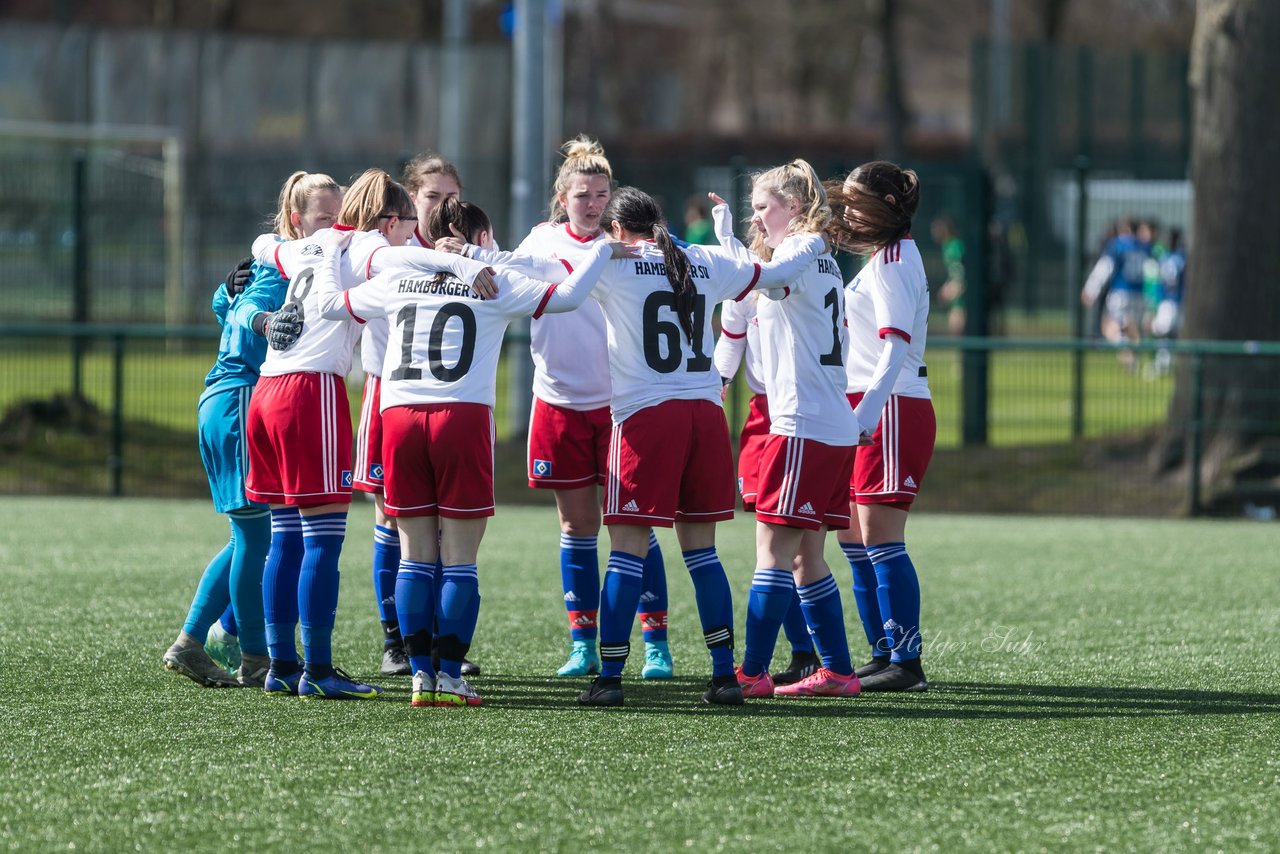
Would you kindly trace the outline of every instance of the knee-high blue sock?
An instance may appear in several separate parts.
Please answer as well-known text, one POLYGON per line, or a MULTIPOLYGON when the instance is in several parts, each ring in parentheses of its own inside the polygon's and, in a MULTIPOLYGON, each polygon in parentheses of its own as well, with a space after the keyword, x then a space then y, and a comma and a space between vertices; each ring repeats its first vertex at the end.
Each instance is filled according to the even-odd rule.
MULTIPOLYGON (((234 548, 229 577, 229 591, 242 653, 263 656, 268 652, 265 634, 263 596, 263 578, 265 563, 271 540, 270 514, 264 509, 250 508, 229 513, 233 536, 234 548)), ((228 629, 225 614, 222 619, 224 627, 228 629)))
POLYGON ((461 667, 472 640, 478 614, 477 606, 479 597, 477 565, 473 564, 443 566, 438 609, 440 671, 458 679, 461 675, 461 667))
POLYGON ((732 595, 727 578, 714 546, 707 548, 681 552, 695 590, 695 597, 705 641, 711 656, 714 676, 731 675, 734 671, 733 648, 734 640, 732 595))
POLYGON ((829 575, 811 584, 798 586, 797 590, 805 617, 813 636, 823 667, 842 676, 853 672, 843 617, 843 609, 839 594, 839 588, 833 576, 829 575))
POLYGON ((599 635, 602 677, 621 677, 630 649, 629 640, 634 617, 643 587, 643 574, 644 560, 637 556, 615 550, 610 552, 601 595, 599 635))
POLYGON ((395 601, 398 622, 414 673, 421 671, 431 676, 435 675, 431 652, 432 630, 436 609, 436 566, 434 562, 420 562, 401 558, 396 578, 395 601))
POLYGON ((644 562, 643 588, 638 609, 638 616, 641 622, 643 640, 649 643, 667 641, 667 623, 668 599, 667 580, 662 552, 656 534, 650 531, 649 550, 644 562))
POLYGON ((338 564, 345 533, 347 512, 341 512, 303 516, 301 521, 304 546, 304 555, 299 579, 298 596, 305 669, 310 678, 322 678, 332 673, 331 641, 338 599, 340 578, 338 564))
POLYGON ((298 582, 304 550, 300 514, 296 506, 271 510, 271 542, 264 568, 263 587, 264 612, 268 650, 272 660, 272 667, 280 676, 295 672, 299 668, 295 637, 298 620, 298 582))
POLYGON ((220 616, 229 601, 229 577, 235 542, 233 536, 228 542, 211 560, 202 574, 183 626, 183 631, 195 638, 203 644, 209 629, 220 616))
POLYGON ((904 543, 896 542, 868 546, 867 551, 874 568, 878 584, 876 590, 881 614, 885 617, 883 625, 883 642, 890 651, 890 659, 895 662, 916 659, 921 655, 921 638, 919 622, 920 606, 920 592, 917 574, 904 543))
POLYGON ((803 612, 798 595, 795 591, 793 582, 793 587, 790 599, 790 603, 783 621, 783 629, 793 653, 813 653, 814 647, 803 612))
POLYGON ((565 607, 567 612, 571 636, 574 641, 596 639, 600 592, 600 584, 596 535, 577 537, 562 533, 560 537, 560 565, 565 607))
POLYGON ((384 632, 384 646, 398 646, 402 641, 395 598, 398 585, 398 572, 400 565, 400 545, 397 529, 375 524, 372 563, 372 580, 380 618, 384 632))
MULTIPOLYGON (((219 620, 225 633, 232 636, 238 636, 239 632, 233 606, 229 603, 227 607, 220 616, 219 620)), ((267 542, 269 543, 269 526, 268 524, 267 542)), ((264 510, 263 517, 268 518, 267 514, 264 510)))
POLYGON ((773 657, 777 636, 791 603, 795 588, 792 573, 786 570, 771 568, 757 568, 754 573, 748 599, 745 633, 745 645, 742 668, 744 674, 754 677, 768 669, 773 657))
POLYGON ((877 592, 878 583, 876 570, 869 557, 865 545, 853 543, 841 543, 841 549, 851 566, 853 582, 852 591, 867 641, 871 647, 873 656, 887 656, 887 651, 881 641, 884 637, 883 622, 877 592))

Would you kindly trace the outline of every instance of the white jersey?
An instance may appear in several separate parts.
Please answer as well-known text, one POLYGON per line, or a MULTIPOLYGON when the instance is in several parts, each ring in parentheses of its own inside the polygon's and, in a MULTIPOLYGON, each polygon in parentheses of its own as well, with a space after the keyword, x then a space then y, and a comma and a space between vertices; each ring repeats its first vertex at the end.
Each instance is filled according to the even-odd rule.
POLYGON ((342 316, 343 311, 358 322, 381 316, 390 322, 392 339, 382 365, 381 408, 427 403, 466 402, 495 406, 497 365, 507 325, 514 318, 571 310, 581 304, 610 257, 609 247, 601 244, 563 286, 535 280, 509 269, 497 268, 495 278, 499 291, 494 300, 479 299, 468 284, 450 273, 431 273, 405 266, 390 267, 359 287, 338 290, 326 280, 320 289, 329 296, 324 302, 326 316, 342 316))
POLYGON ((718 372, 724 378, 733 379, 741 362, 745 364, 745 383, 753 394, 765 394, 765 389, 763 364, 761 358, 759 320, 757 314, 757 304, 760 297, 752 295, 740 301, 728 300, 722 303, 720 319, 721 325, 721 337, 717 343, 714 357, 718 372))
MULTIPOLYGON (((385 316, 368 318, 361 331, 360 338, 361 367, 365 373, 380 376, 387 346, 389 333, 389 325, 385 316)), ((381 232, 374 230, 355 234, 347 248, 348 263, 354 274, 356 282, 362 282, 372 277, 373 257, 377 250, 390 245, 381 232)))
POLYGON ((696 291, 693 315, 694 336, 691 342, 679 325, 674 293, 666 274, 663 253, 650 241, 639 242, 640 257, 613 260, 592 294, 604 311, 612 389, 612 419, 619 424, 636 411, 673 399, 707 400, 720 405, 721 382, 711 355, 711 317, 713 304, 728 298, 742 299, 755 287, 776 286, 794 277, 815 258, 823 243, 817 238, 806 245, 798 241, 793 254, 766 265, 738 259, 710 246, 685 246, 696 291))
POLYGON ((845 394, 846 379, 843 358, 847 336, 844 317, 843 279, 838 266, 830 254, 822 254, 791 282, 785 300, 759 300, 758 312, 761 348, 771 433, 817 441, 834 447, 857 444, 859 427, 845 394))
POLYGON ((846 355, 847 391, 851 393, 867 391, 883 349, 883 338, 890 333, 900 336, 909 346, 908 354, 892 387, 892 394, 918 398, 931 398, 925 371, 924 354, 926 341, 929 298, 924 268, 915 240, 906 239, 876 251, 846 289, 846 313, 849 343, 846 355))
MULTIPOLYGON (((611 392, 605 320, 599 306, 589 301, 578 310, 566 314, 546 315, 532 322, 530 347, 535 369, 533 384, 533 394, 545 402, 572 410, 585 411, 609 406, 611 392)), ((516 250, 516 254, 544 257, 556 257, 572 260, 604 238, 603 232, 593 237, 583 237, 575 234, 568 223, 544 223, 534 228, 516 250)))
MULTIPOLYGON (((302 331, 295 344, 283 351, 269 348, 260 371, 260 376, 276 376, 304 372, 330 373, 345 377, 351 366, 354 343, 359 333, 359 326, 351 321, 325 319, 321 314, 315 283, 316 269, 325 262, 326 244, 321 240, 330 229, 321 229, 308 238, 284 242, 272 242, 261 247, 269 254, 270 261, 290 283, 283 305, 294 309, 302 317, 302 331)), ((262 241, 260 237, 254 244, 256 256, 262 241)), ((343 287, 349 287, 350 277, 345 275, 343 287)))

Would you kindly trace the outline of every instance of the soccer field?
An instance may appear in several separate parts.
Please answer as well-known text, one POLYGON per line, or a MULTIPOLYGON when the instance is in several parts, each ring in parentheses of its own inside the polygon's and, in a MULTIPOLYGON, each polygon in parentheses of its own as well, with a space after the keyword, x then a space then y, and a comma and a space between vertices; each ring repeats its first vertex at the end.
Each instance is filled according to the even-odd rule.
MULTIPOLYGON (((226 525, 204 502, 3 498, 0 578, 0 847, 70 850, 420 850, 1042 850, 1280 849, 1280 589, 1274 524, 1232 522, 918 516, 909 537, 921 578, 929 694, 822 701, 751 701, 743 708, 706 707, 698 701, 710 666, 673 535, 660 533, 671 580, 671 641, 679 676, 668 684, 641 683, 633 655, 623 710, 580 709, 573 700, 585 681, 550 678, 568 650, 556 559, 557 527, 549 508, 500 508, 479 555, 483 605, 472 657, 482 665, 482 709, 410 709, 408 679, 371 679, 388 690, 377 702, 300 702, 243 690, 207 690, 162 670, 159 659, 179 628, 203 563, 225 542, 226 525)), ((334 643, 336 662, 362 678, 376 675, 381 641, 369 578, 372 506, 357 502, 351 515, 334 643)), ((720 550, 734 588, 739 649, 753 553, 752 521, 743 515, 722 528, 720 550)), ((833 543, 827 551, 843 591, 851 640, 862 637, 851 603, 849 570, 833 543)))

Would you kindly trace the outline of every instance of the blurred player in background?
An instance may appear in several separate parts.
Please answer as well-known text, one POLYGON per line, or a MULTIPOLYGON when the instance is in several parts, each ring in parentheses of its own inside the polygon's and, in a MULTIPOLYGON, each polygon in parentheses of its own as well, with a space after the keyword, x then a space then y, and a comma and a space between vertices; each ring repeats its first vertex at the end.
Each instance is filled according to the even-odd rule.
POLYGON ((919 201, 919 183, 915 172, 878 160, 859 167, 841 183, 831 183, 827 189, 837 214, 828 230, 839 247, 871 258, 846 289, 846 314, 849 330, 846 357, 847 389, 862 441, 857 450, 850 493, 857 524, 837 536, 853 571, 853 591, 873 658, 856 671, 863 691, 925 691, 928 685, 921 665, 920 592, 916 571, 905 545, 905 523, 932 456, 936 425, 924 361, 929 299, 923 263, 909 229, 919 201))
MULTIPOLYGON (((385 436, 386 510, 399 521, 402 552, 395 598, 414 674, 412 706, 473 706, 482 703, 479 694, 462 678, 461 667, 474 631, 479 606, 478 550, 489 516, 493 515, 493 416, 497 364, 507 323, 517 317, 572 310, 582 303, 615 246, 598 241, 562 286, 534 281, 514 272, 499 270, 497 297, 486 300, 466 282, 444 273, 429 278, 417 270, 392 268, 356 288, 342 290, 337 258, 330 258, 318 281, 322 310, 330 318, 350 317, 360 322, 379 316, 391 319, 398 346, 387 351, 382 400, 385 436), (439 672, 431 658, 432 619, 439 621, 439 672)), ((476 206, 449 198, 432 213, 427 234, 432 239, 458 232, 479 245, 487 244, 492 230, 488 217, 476 206)))
POLYGON ((734 672, 732 594, 715 546, 715 523, 733 518, 733 460, 721 399, 722 384, 711 356, 711 316, 715 303, 730 297, 744 298, 753 288, 780 287, 815 259, 823 243, 817 238, 791 255, 764 265, 738 260, 716 248, 675 246, 656 201, 638 189, 624 186, 613 195, 602 217, 612 237, 637 247, 641 257, 612 263, 591 295, 602 307, 607 328, 612 420, 604 519, 609 528, 611 550, 601 596, 600 625, 601 673, 578 701, 587 706, 623 705, 621 676, 630 650, 629 638, 636 608, 644 589, 643 569, 654 526, 674 527, 693 585, 705 641, 712 659, 712 680, 702 699, 714 704, 742 704, 743 697, 734 672))
MULTIPOLYGON (((823 556, 827 530, 849 528, 847 487, 852 472, 858 429, 845 397, 843 284, 838 265, 825 250, 789 281, 782 300, 758 300, 759 342, 771 420, 758 461, 756 565, 748 600, 745 649, 738 679, 746 697, 795 696, 856 696, 860 687, 850 659, 839 589, 823 556), (801 680, 777 687, 768 671, 780 627, 798 593, 803 615, 817 647, 823 665, 801 680)), ((734 239, 730 244, 744 255, 769 261, 782 246, 818 239, 832 216, 825 192, 811 165, 800 159, 752 176, 751 253, 734 239)))
MULTIPOLYGON (((223 328, 217 360, 205 380, 206 388, 198 403, 198 430, 201 452, 216 510, 229 516, 231 541, 211 562, 202 577, 181 633, 164 656, 165 667, 210 687, 232 684, 262 688, 269 663, 263 620, 262 577, 273 528, 266 506, 246 498, 245 485, 249 460, 244 424, 267 347, 265 335, 285 299, 286 283, 274 269, 242 262, 215 294, 213 304, 216 317, 223 328), (229 599, 239 633, 242 658, 233 679, 206 654, 201 641, 218 621, 215 615, 229 599)), ((301 238, 335 222, 341 203, 341 190, 330 176, 299 171, 290 176, 281 189, 275 223, 276 233, 287 239, 301 238)), ((297 511, 291 510, 285 526, 297 529, 297 511)), ((277 334, 287 336, 289 321, 278 323, 277 334)))

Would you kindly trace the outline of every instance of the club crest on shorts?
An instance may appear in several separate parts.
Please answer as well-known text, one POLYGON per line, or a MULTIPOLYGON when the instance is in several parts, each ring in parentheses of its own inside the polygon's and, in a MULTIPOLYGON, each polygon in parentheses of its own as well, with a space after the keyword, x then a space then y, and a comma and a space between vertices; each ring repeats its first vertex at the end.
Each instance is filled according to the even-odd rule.
POLYGON ((532 471, 534 477, 550 477, 552 470, 552 465, 550 461, 538 459, 534 459, 532 471))
POLYGON ((352 487, 353 479, 353 474, 351 470, 343 470, 341 474, 341 483, 344 488, 348 488, 352 487))
POLYGON ((384 477, 383 470, 383 465, 374 463, 369 466, 369 479, 381 480, 384 477))
POLYGON ((739 477, 737 480, 738 490, 741 496, 743 491, 744 481, 744 477, 739 477))

